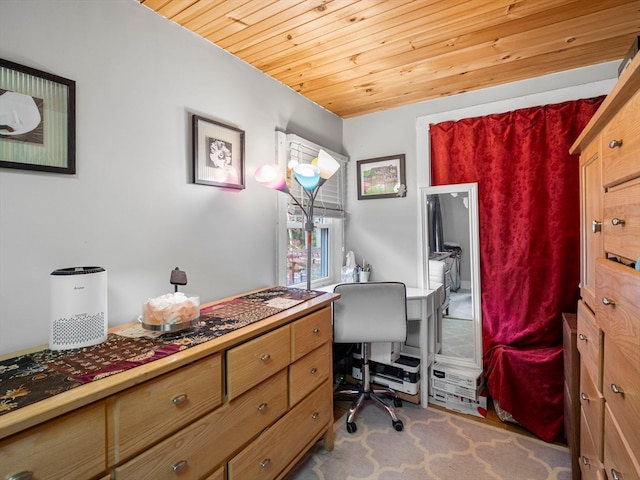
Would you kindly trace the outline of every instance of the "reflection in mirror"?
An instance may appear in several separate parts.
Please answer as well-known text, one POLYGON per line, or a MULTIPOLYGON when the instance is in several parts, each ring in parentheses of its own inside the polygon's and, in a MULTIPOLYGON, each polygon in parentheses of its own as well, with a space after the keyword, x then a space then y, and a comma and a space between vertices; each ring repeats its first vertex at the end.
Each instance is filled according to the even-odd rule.
POLYGON ((444 283, 445 294, 442 304, 442 323, 437 327, 436 361, 481 367, 482 348, 478 243, 477 200, 477 184, 465 184, 423 188, 424 258, 428 258, 426 277, 432 282, 444 283))

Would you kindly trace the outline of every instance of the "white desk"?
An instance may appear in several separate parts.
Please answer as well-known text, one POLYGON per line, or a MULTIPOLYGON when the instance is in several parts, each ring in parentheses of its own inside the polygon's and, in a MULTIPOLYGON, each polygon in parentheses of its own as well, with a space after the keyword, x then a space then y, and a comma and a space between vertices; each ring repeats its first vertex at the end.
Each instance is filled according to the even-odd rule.
MULTIPOLYGON (((406 287, 407 301, 407 318, 408 322, 407 329, 407 341, 402 348, 402 352, 419 357, 421 366, 420 377, 421 405, 426 409, 428 402, 429 368, 433 361, 436 353, 440 351, 441 335, 441 318, 442 314, 441 306, 437 300, 440 298, 439 291, 440 287, 435 290, 427 290, 414 287, 406 287)), ((332 292, 337 284, 314 289, 321 291, 332 292)))

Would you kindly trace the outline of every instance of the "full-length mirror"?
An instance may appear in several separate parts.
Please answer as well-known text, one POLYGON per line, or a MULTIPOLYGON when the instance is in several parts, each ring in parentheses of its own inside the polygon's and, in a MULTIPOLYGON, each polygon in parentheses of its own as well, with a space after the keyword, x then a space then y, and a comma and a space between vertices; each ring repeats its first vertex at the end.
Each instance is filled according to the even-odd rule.
POLYGON ((442 323, 436 326, 435 360, 452 364, 482 368, 482 320, 479 259, 478 204, 477 183, 463 184, 421 188, 422 216, 422 239, 424 264, 423 268, 424 284, 433 286, 435 282, 444 284, 444 297, 442 297, 442 323))

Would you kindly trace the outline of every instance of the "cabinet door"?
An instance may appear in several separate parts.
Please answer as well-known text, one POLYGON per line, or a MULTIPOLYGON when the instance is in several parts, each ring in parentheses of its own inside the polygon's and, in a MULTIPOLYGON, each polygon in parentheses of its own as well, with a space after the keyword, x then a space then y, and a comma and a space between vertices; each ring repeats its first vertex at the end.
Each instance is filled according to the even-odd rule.
POLYGON ((595 258, 603 255, 602 212, 602 206, 603 190, 601 186, 602 172, 602 165, 600 153, 600 135, 582 153, 580 163, 581 226, 581 240, 582 244, 581 253, 581 296, 583 300, 591 309, 595 311, 595 258))

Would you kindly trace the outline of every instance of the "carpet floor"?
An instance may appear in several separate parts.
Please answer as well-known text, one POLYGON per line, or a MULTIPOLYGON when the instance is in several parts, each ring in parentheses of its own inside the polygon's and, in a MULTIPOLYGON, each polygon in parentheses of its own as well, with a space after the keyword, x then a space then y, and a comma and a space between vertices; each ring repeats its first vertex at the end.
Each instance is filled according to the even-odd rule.
POLYGON ((404 401, 403 407, 396 410, 399 417, 404 423, 404 431, 395 432, 387 413, 368 403, 356 416, 357 431, 353 434, 346 433, 344 417, 335 423, 335 449, 331 452, 325 451, 319 441, 287 476, 285 480, 457 480, 461 479, 480 480, 508 479, 515 480, 571 480, 570 454, 566 447, 488 425, 467 418, 431 408, 425 409, 404 401))

